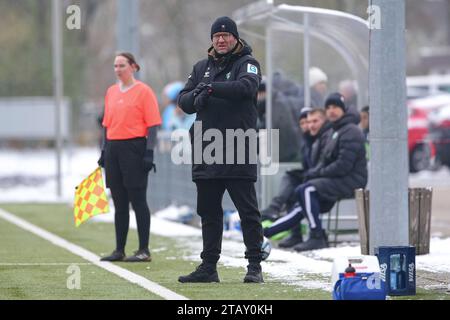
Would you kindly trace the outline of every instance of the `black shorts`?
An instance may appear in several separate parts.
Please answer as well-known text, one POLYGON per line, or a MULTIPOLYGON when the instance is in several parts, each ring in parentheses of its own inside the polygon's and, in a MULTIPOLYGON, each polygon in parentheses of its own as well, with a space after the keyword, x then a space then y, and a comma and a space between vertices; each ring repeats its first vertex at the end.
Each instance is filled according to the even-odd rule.
POLYGON ((143 158, 146 148, 146 138, 133 138, 135 139, 121 140, 108 140, 106 144, 105 153, 105 163, 106 185, 109 188, 117 186, 124 186, 127 188, 138 188, 147 187, 148 177, 148 173, 143 166, 143 158))

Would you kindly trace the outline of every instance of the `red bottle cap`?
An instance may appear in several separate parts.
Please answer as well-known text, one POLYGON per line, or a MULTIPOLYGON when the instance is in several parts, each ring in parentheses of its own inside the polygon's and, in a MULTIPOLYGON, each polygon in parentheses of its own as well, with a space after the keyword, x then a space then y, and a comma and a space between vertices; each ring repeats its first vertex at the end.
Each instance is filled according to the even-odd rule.
POLYGON ((344 275, 345 279, 346 278, 354 277, 356 275, 356 271, 354 267, 350 264, 349 265, 345 270, 344 275))

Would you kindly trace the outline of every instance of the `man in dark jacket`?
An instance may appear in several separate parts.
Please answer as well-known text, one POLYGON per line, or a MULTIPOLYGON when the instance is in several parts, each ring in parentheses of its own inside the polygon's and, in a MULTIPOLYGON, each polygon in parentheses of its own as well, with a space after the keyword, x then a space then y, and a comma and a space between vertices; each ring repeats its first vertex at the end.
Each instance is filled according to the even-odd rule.
MULTIPOLYGON (((326 234, 322 228, 319 213, 329 211, 337 200, 345 198, 353 198, 355 189, 366 187, 367 181, 367 164, 365 155, 364 138, 362 132, 358 127, 359 117, 348 111, 343 96, 338 93, 332 93, 327 99, 325 105, 327 117, 332 123, 333 130, 329 141, 326 145, 318 165, 304 173, 306 181, 296 189, 299 205, 293 209, 285 226, 290 227, 298 223, 306 215, 310 225, 310 238, 305 242, 293 247, 298 251, 303 251, 323 248, 328 246, 326 234)), ((264 232, 266 236, 270 236, 266 228, 264 232)))
MULTIPOLYGON (((285 230, 288 227, 292 225, 289 216, 293 211, 297 211, 298 203, 298 196, 295 191, 297 187, 304 182, 304 176, 305 172, 319 164, 320 158, 331 135, 332 129, 331 123, 326 119, 325 110, 320 108, 315 108, 313 109, 308 109, 307 113, 308 133, 311 138, 310 145, 308 149, 308 153, 303 155, 308 158, 307 164, 304 164, 306 170, 302 170, 294 175, 288 171, 287 174, 291 177, 290 192, 290 198, 291 204, 288 208, 288 212, 286 216, 280 218, 268 228, 264 230, 265 236, 271 236, 285 230)), ((299 228, 299 224, 295 224, 291 230, 291 234, 277 245, 280 247, 285 248, 289 248, 303 242, 303 238, 299 228)))
POLYGON ((202 262, 195 271, 188 275, 179 277, 179 282, 219 282, 216 266, 220 257, 223 227, 223 211, 221 206, 223 194, 227 190, 240 215, 244 241, 246 248, 245 256, 249 262, 244 282, 263 282, 261 266, 262 255, 261 248, 263 236, 254 183, 257 179, 257 165, 255 160, 257 139, 245 138, 245 145, 240 147, 235 135, 229 142, 229 131, 256 133, 257 112, 256 108, 257 92, 261 78, 259 63, 251 55, 252 50, 239 36, 235 22, 227 17, 220 17, 212 24, 211 31, 212 45, 208 51, 208 58, 195 64, 186 84, 179 97, 178 104, 185 113, 197 113, 195 125, 190 129, 193 157, 192 176, 197 188, 197 211, 201 218, 202 224, 203 248, 201 255, 202 262), (204 153, 217 143, 216 139, 212 142, 202 136, 209 133, 219 132, 224 140, 219 151, 215 148, 215 160, 221 153, 223 159, 211 162, 203 158, 204 153), (245 161, 238 161, 242 156, 245 152, 245 161), (199 149, 201 158, 198 159, 199 149))
MULTIPOLYGON (((308 112, 307 120, 310 134, 313 138, 313 142, 310 148, 309 158, 310 164, 306 169, 305 172, 319 164, 320 159, 331 136, 332 130, 332 124, 326 119, 325 110, 321 108, 316 108, 308 112)), ((295 225, 291 230, 291 235, 279 243, 278 246, 282 248, 286 248, 295 247, 303 242, 303 237, 301 231, 300 225, 295 225)), ((304 182, 305 178, 302 173, 302 179, 300 184, 304 182)), ((294 192, 294 198, 298 198, 297 192, 294 192)))
POLYGON ((301 169, 293 169, 286 172, 281 179, 279 192, 271 201, 268 207, 261 211, 263 221, 264 220, 276 220, 285 209, 289 210, 296 201, 294 196, 293 198, 293 192, 298 185, 303 181, 302 177, 302 173, 312 167, 311 166, 310 153, 311 155, 311 147, 314 141, 314 137, 310 134, 307 120, 308 112, 312 110, 311 108, 303 108, 300 113, 299 126, 301 130, 303 141, 301 148, 302 158, 301 169))

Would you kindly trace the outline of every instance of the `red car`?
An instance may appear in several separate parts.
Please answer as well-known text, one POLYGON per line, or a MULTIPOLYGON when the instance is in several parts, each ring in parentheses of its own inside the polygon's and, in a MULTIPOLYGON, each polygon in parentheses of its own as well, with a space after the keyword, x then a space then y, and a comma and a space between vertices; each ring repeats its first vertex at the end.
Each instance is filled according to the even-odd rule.
POLYGON ((410 165, 410 172, 415 172, 429 168, 431 161, 435 156, 442 162, 442 157, 440 152, 441 148, 440 143, 442 139, 436 139, 436 127, 441 128, 443 123, 445 127, 445 121, 441 122, 433 120, 433 115, 439 114, 443 107, 450 105, 450 94, 440 94, 423 98, 408 100, 408 145, 410 165))

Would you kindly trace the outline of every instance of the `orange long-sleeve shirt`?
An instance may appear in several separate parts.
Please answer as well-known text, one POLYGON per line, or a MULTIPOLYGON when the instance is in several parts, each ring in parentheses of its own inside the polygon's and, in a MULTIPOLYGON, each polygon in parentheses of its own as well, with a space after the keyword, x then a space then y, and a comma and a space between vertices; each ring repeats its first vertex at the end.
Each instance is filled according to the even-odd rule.
POLYGON ((105 110, 102 125, 107 128, 107 140, 121 140, 139 137, 143 137, 147 135, 147 128, 161 124, 161 118, 156 97, 152 89, 147 85, 140 81, 136 81, 136 84, 124 92, 120 90, 119 84, 112 85, 107 91, 105 98, 105 110))

